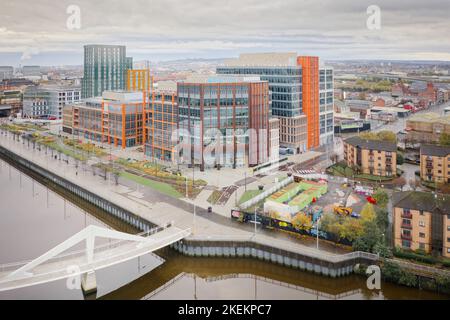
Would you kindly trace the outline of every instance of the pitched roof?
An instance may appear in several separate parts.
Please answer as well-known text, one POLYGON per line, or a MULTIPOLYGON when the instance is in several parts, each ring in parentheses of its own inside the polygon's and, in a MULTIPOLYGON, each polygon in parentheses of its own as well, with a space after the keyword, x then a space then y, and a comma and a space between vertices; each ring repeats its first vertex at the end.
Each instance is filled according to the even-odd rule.
POLYGON ((450 153, 450 146, 434 145, 421 145, 420 150, 420 154, 432 156, 447 157, 450 153))
POLYGON ((363 139, 357 136, 354 136, 349 138, 345 140, 345 142, 351 145, 356 147, 360 147, 366 149, 385 151, 392 152, 396 152, 397 148, 396 144, 391 142, 378 140, 371 140, 363 139))
POLYGON ((450 214, 450 195, 436 195, 430 192, 408 191, 403 192, 395 192, 393 195, 393 206, 406 209, 417 210, 421 210, 429 212, 433 212, 445 214, 450 214))

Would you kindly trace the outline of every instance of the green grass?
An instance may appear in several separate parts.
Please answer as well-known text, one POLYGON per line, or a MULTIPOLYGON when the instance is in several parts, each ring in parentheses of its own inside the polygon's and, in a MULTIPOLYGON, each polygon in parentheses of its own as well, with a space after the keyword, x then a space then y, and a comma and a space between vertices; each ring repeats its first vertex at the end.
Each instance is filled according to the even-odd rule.
POLYGON ((207 201, 212 204, 216 204, 220 197, 222 193, 220 191, 216 190, 214 190, 208 198, 207 201))
POLYGON ((257 190, 247 190, 241 197, 238 202, 239 205, 255 197, 264 191, 259 189, 257 190))
POLYGON ((82 161, 87 160, 87 158, 69 149, 64 148, 54 142, 49 142, 51 143, 44 143, 44 145, 46 145, 50 148, 60 152, 75 159, 82 161))
POLYGON ((180 193, 171 186, 165 183, 160 183, 162 182, 155 181, 138 176, 127 172, 121 172, 120 175, 121 176, 129 180, 135 181, 136 182, 142 185, 147 186, 155 190, 175 198, 181 198, 182 196, 180 193))
POLYGON ((337 164, 335 164, 327 169, 327 172, 333 175, 338 176, 344 177, 351 178, 353 177, 353 173, 355 179, 363 179, 373 181, 389 181, 396 177, 389 177, 372 175, 368 174, 355 174, 354 175, 353 170, 349 167, 345 167, 341 165, 337 164))
POLYGON ((374 181, 389 181, 393 179, 393 177, 378 176, 367 174, 358 174, 360 175, 355 175, 355 178, 364 179, 374 181))

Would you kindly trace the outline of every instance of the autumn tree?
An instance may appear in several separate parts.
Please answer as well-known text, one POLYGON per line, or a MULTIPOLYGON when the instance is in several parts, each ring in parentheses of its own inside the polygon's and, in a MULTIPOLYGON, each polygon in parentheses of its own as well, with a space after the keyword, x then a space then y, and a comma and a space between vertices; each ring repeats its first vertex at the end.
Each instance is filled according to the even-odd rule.
POLYGON ((320 226, 319 228, 335 236, 336 237, 336 241, 338 242, 340 241, 341 231, 340 233, 341 226, 340 222, 341 218, 336 215, 332 213, 328 213, 323 215, 320 221, 320 226))
POLYGON ((360 237, 363 233, 364 232, 363 228, 363 224, 357 219, 351 218, 346 218, 342 224, 341 223, 339 232, 340 238, 344 238, 347 239, 352 242, 353 241, 360 237))
POLYGON ((441 133, 439 140, 439 143, 442 145, 446 146, 450 146, 450 134, 445 133, 441 133))
POLYGON ((397 143, 397 137, 395 133, 391 131, 387 130, 383 130, 376 133, 374 132, 364 132, 359 135, 362 139, 373 140, 382 141, 386 141, 394 143, 397 143))
POLYGON ((383 131, 379 131, 377 135, 378 135, 379 139, 379 140, 384 141, 392 142, 393 143, 397 143, 397 137, 395 133, 391 131, 387 130, 381 130, 383 131))
POLYGON ((303 213, 299 213, 293 218, 291 222, 295 229, 300 230, 309 231, 312 227, 312 223, 310 217, 303 213))
POLYGON ((379 187, 373 195, 373 198, 377 201, 377 205, 382 208, 387 208, 388 202, 389 202, 389 198, 388 194, 384 189, 380 188, 379 187))
POLYGON ((371 221, 375 219, 376 217, 376 213, 374 207, 371 203, 366 203, 365 205, 360 212, 361 218, 364 222, 367 221, 371 221))

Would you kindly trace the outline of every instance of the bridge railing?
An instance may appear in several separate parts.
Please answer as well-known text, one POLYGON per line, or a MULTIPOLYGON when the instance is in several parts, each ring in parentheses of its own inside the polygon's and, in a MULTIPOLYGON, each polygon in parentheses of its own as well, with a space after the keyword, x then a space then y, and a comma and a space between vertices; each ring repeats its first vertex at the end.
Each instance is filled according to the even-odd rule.
MULTIPOLYGON (((20 280, 34 279, 31 281, 37 284, 65 278, 69 276, 74 276, 88 272, 97 270, 125 261, 135 258, 142 254, 142 248, 137 247, 131 248, 126 246, 125 250, 114 255, 113 254, 109 254, 103 257, 95 259, 91 264, 84 261, 77 263, 63 265, 61 264, 52 265, 50 271, 33 274, 10 279, 6 275, 0 279, 0 291, 20 287, 22 286, 16 282, 20 280), (77 266, 78 270, 69 270, 68 267, 73 265, 77 266), (9 281, 13 281, 11 285, 7 285, 9 281)), ((190 229, 181 229, 173 234, 157 239, 152 244, 152 251, 158 250, 168 244, 178 240, 190 234, 190 229)), ((22 284, 23 287, 31 284, 22 284)), ((149 248, 147 246, 143 248, 149 248)))
MULTIPOLYGON (((75 250, 65 253, 59 255, 55 257, 48 259, 44 264, 49 264, 71 259, 75 259, 78 257, 86 256, 87 254, 86 248, 83 249, 75 250)), ((126 240, 114 240, 104 244, 98 245, 94 248, 94 255, 118 247, 130 241, 126 240)), ((26 260, 17 262, 4 264, 0 265, 0 272, 4 272, 13 271, 29 263, 34 260, 26 260)), ((159 226, 143 232, 136 234, 136 236, 140 236, 147 237, 163 230, 172 226, 173 221, 165 226, 159 226)))

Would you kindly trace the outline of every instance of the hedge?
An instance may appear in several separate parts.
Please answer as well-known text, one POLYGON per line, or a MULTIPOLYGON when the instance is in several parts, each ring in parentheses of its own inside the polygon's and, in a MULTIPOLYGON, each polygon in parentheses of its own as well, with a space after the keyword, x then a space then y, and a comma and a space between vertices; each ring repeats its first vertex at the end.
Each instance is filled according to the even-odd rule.
POLYGON ((404 250, 395 249, 393 252, 394 256, 401 258, 410 259, 419 262, 421 262, 429 264, 435 264, 440 261, 434 257, 426 255, 424 255, 412 252, 402 251, 404 250))

